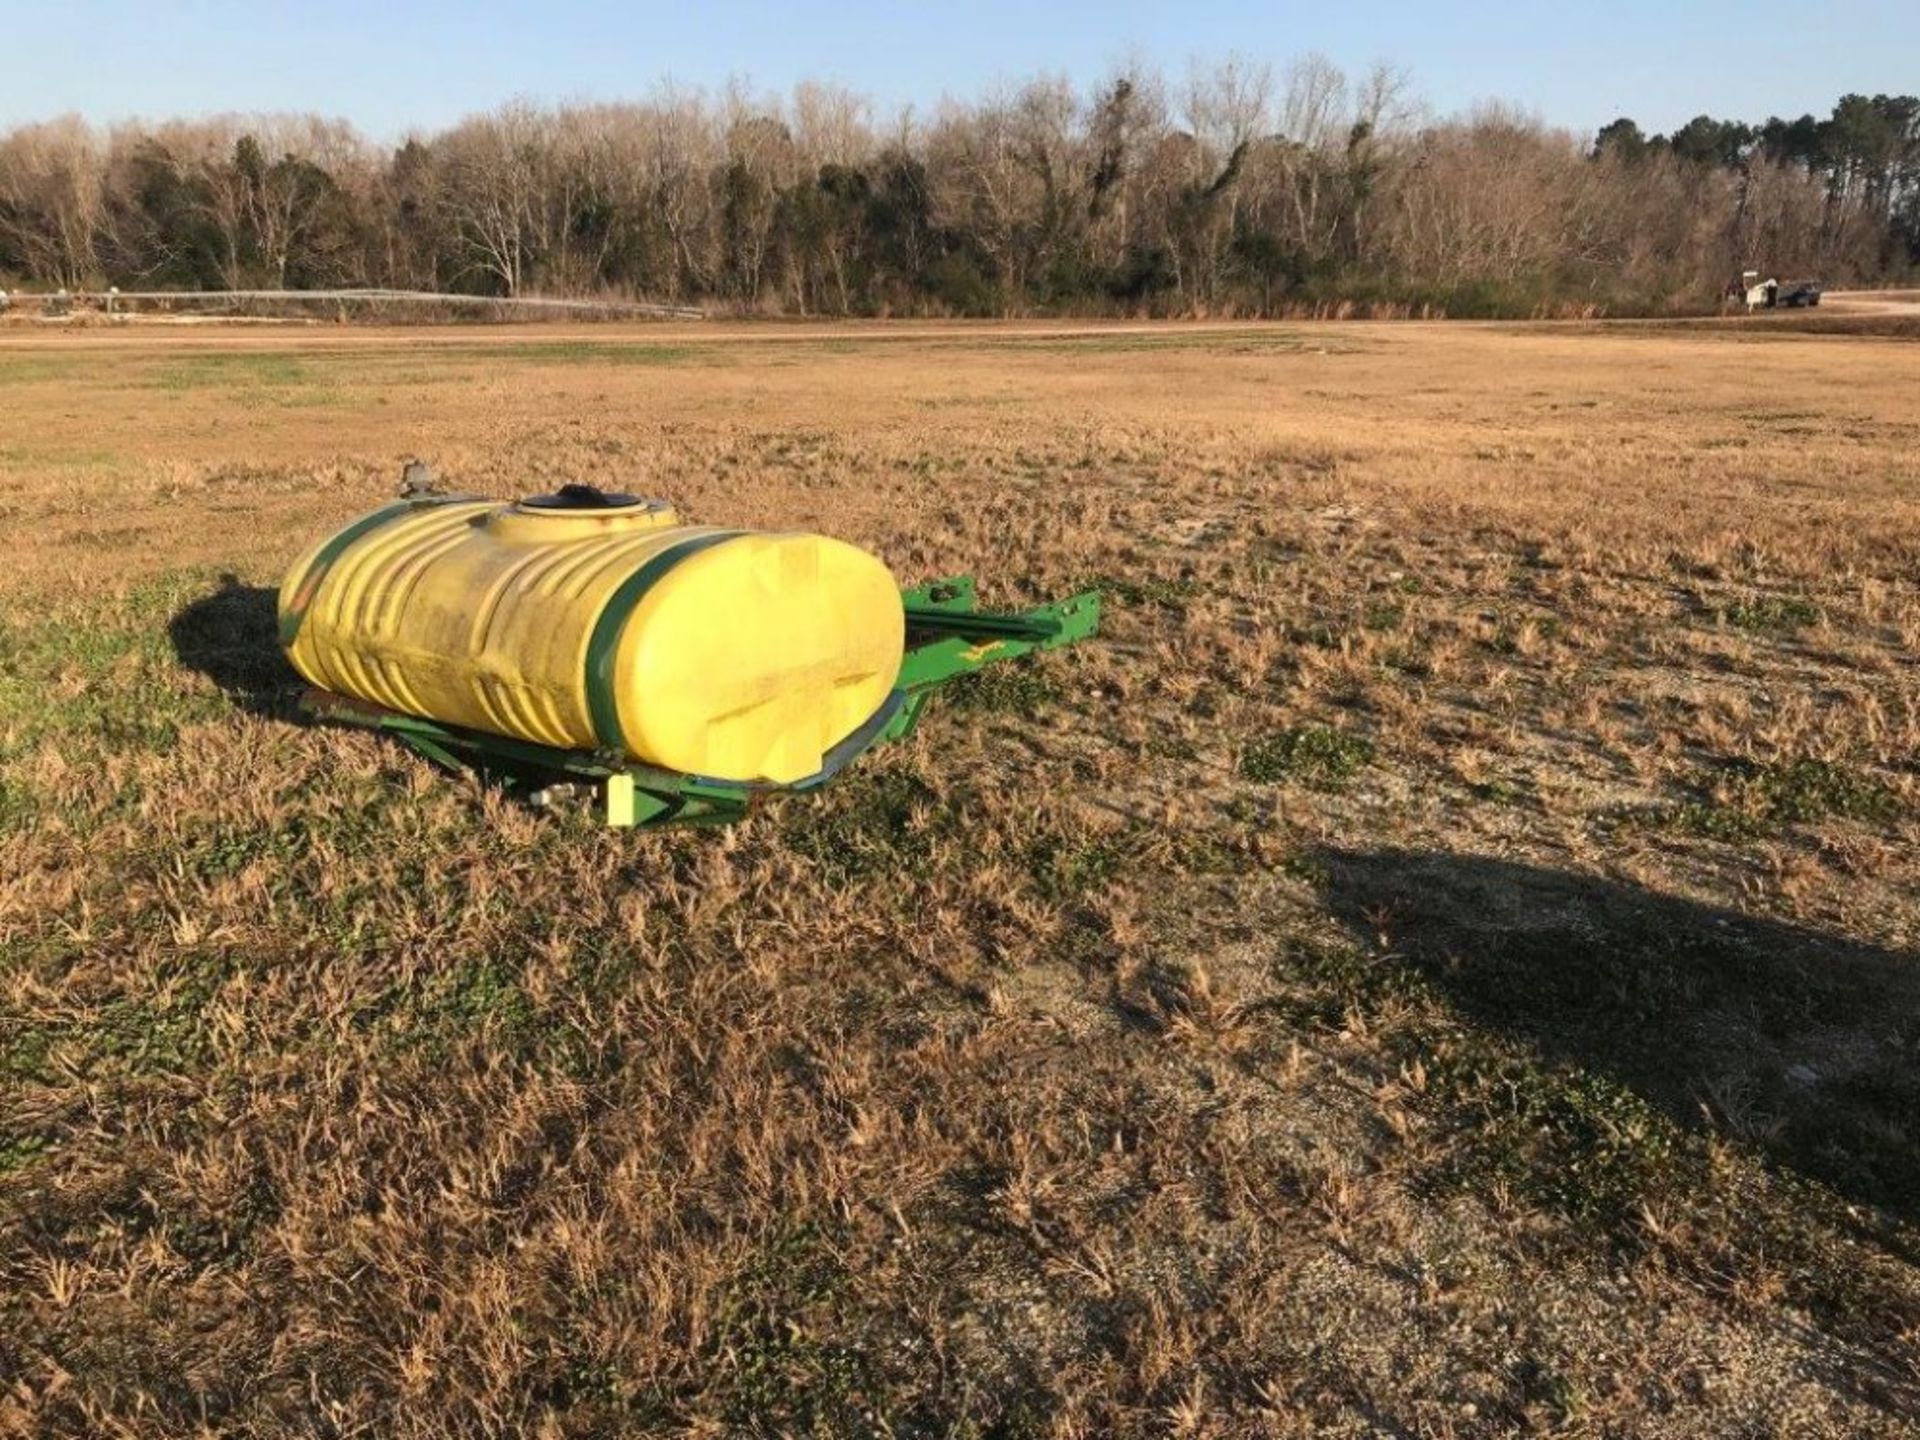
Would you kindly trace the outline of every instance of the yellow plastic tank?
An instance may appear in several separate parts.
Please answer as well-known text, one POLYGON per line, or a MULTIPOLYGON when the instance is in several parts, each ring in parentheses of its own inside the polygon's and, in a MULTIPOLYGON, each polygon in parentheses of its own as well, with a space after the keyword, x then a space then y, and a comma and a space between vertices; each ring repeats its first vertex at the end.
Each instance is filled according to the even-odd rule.
POLYGON ((439 496, 401 500, 349 525, 299 557, 279 593, 280 638, 296 670, 314 685, 373 704, 450 724, 561 748, 611 751, 663 768, 722 780, 790 783, 817 773, 827 752, 870 718, 888 698, 900 670, 905 616, 898 588, 882 561, 844 542, 810 534, 747 532, 683 525, 665 504, 570 485, 555 494, 512 503, 439 496))

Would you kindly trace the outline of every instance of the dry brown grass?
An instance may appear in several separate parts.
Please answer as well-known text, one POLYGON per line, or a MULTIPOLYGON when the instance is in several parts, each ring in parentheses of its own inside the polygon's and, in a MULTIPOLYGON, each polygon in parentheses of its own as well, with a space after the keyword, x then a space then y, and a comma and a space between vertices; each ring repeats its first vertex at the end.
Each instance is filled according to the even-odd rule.
POLYGON ((1920 1402, 1920 822, 1920 351, 1907 341, 1744 329, 854 327, 0 339, 0 512, 9 540, 0 596, 0 1429, 45 1433, 1177 1435, 1904 1434, 1920 1402), (877 549, 905 579, 972 569, 999 601, 1107 586, 1105 639, 944 702, 912 742, 726 833, 623 835, 515 809, 366 736, 291 724, 264 616, 282 566, 311 535, 382 499, 411 453, 465 487, 503 496, 578 478, 669 494, 698 520, 825 529, 877 549))

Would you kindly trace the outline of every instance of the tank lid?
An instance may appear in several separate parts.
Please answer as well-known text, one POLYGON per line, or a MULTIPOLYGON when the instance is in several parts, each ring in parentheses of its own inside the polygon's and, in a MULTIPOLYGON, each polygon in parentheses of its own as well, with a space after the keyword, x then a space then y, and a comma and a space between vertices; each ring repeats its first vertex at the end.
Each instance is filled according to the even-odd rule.
POLYGON ((665 501, 646 499, 626 492, 606 492, 592 485, 567 483, 555 492, 525 498, 518 502, 518 508, 525 510, 580 513, 639 508, 666 509, 665 501))

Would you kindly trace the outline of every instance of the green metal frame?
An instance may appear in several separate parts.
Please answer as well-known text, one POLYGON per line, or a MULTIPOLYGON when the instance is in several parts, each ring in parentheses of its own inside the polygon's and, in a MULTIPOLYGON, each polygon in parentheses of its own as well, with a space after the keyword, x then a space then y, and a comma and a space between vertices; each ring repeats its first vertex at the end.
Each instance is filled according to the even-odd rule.
POLYGON ((1014 613, 980 611, 972 576, 938 580, 904 592, 908 645, 894 695, 878 714, 836 750, 821 773, 792 785, 766 785, 709 779, 638 764, 610 749, 588 751, 554 748, 397 712, 317 688, 306 691, 302 707, 316 718, 390 733, 426 758, 450 770, 474 770, 509 793, 530 799, 557 785, 583 785, 602 789, 607 823, 619 827, 683 824, 725 824, 744 817, 765 795, 815 790, 871 747, 912 734, 928 699, 940 686, 1000 662, 1072 644, 1096 634, 1100 617, 1100 592, 1089 590, 1061 601, 1014 613))

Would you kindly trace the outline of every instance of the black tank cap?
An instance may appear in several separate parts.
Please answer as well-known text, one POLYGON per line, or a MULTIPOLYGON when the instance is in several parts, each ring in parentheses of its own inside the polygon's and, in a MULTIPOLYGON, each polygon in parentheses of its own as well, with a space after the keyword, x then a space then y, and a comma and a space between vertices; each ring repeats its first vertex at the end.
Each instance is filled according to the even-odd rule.
POLYGON ((640 497, 625 492, 606 492, 592 485, 580 484, 566 484, 555 492, 530 497, 519 502, 522 507, 541 510, 592 511, 630 508, 648 503, 640 497))

